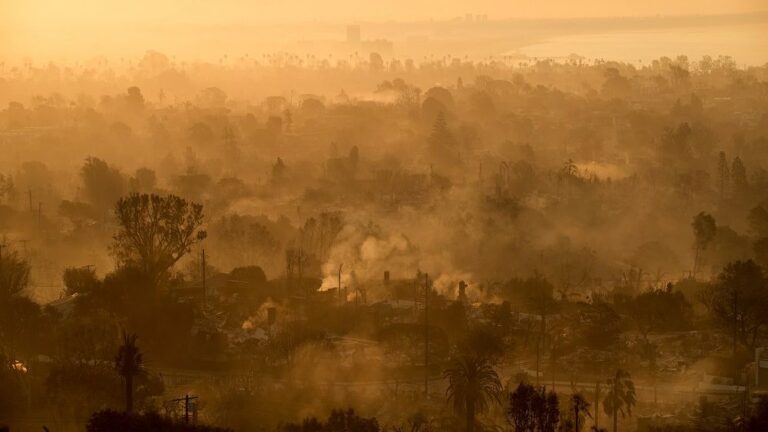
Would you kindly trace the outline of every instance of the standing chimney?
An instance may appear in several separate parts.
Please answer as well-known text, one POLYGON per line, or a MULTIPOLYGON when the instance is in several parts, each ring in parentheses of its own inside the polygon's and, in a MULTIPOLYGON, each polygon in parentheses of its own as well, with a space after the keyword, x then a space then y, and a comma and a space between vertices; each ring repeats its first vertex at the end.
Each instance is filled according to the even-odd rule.
POLYGON ((466 289, 467 285, 463 280, 459 282, 459 287, 458 300, 462 302, 466 302, 466 289))

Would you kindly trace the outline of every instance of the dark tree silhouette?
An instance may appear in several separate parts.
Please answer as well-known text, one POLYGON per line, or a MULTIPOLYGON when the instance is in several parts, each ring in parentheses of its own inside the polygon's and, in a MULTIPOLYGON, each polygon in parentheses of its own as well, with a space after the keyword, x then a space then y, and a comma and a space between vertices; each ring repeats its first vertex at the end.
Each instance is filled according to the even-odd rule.
POLYGON ((604 73, 605 77, 605 80, 602 86, 602 91, 606 96, 614 98, 626 96, 630 91, 631 87, 630 82, 626 77, 622 76, 618 69, 612 67, 606 69, 604 73))
POLYGON ((142 194, 132 194, 119 200, 116 206, 116 213, 120 229, 114 237, 112 251, 123 265, 135 265, 145 273, 156 288, 163 275, 182 257, 189 252, 193 245, 205 238, 206 232, 199 229, 203 220, 202 206, 185 200, 175 195, 162 196, 142 194))
POLYGON ((492 364, 487 358, 470 355, 462 355, 453 359, 449 368, 445 370, 444 375, 450 382, 446 392, 448 400, 453 402, 454 410, 465 415, 466 421, 466 432, 474 432, 476 413, 487 411, 492 400, 498 402, 502 387, 497 374, 492 364))
POLYGON ((125 394, 126 412, 130 413, 133 409, 133 379, 142 371, 143 359, 141 352, 136 344, 137 336, 134 334, 128 334, 123 332, 123 344, 119 347, 117 355, 115 359, 115 368, 119 375, 123 378, 125 386, 125 394))
POLYGON ((750 229, 756 234, 761 237, 768 237, 768 209, 761 205, 755 207, 751 209, 748 216, 748 220, 750 225, 750 229))
POLYGON ((768 430, 768 397, 762 396, 756 406, 753 415, 746 419, 745 426, 745 432, 756 432, 768 430))
POLYGON ((725 199, 727 191, 730 178, 730 172, 727 161, 725 152, 721 151, 719 154, 718 165, 718 186, 721 202, 725 199))
POLYGON ((640 333, 645 343, 649 343, 648 336, 650 332, 659 331, 683 331, 689 327, 693 316, 693 310, 683 294, 679 291, 674 291, 671 283, 665 290, 656 289, 643 292, 627 303, 629 310, 629 315, 640 333))
POLYGON ((603 407, 606 414, 612 416, 613 420, 613 432, 618 431, 618 413, 622 416, 631 415, 631 409, 636 403, 636 395, 634 383, 631 379, 631 375, 626 371, 619 369, 611 378, 607 379, 607 390, 606 395, 603 401, 603 407))
POLYGON ((449 130, 443 112, 440 112, 436 117, 429 140, 430 144, 437 149, 449 146, 454 143, 454 139, 449 130))
POLYGON ((537 390, 531 385, 526 383, 520 383, 514 392, 510 393, 507 413, 508 417, 516 432, 554 432, 559 422, 560 416, 558 397, 554 391, 546 392, 544 388, 537 390))
POLYGON ((352 408, 347 410, 333 410, 325 423, 313 417, 304 419, 301 424, 290 423, 282 426, 279 430, 282 432, 334 432, 338 431, 353 432, 379 432, 380 428, 376 418, 369 418, 363 417, 355 413, 352 408))
POLYGON ((20 293, 23 289, 27 287, 29 281, 30 267, 29 263, 24 259, 20 257, 16 251, 7 249, 5 245, 0 245, 0 299, 16 295, 20 293))
POLYGON ((443 111, 439 111, 433 125, 432 131, 428 139, 429 150, 432 156, 433 160, 441 164, 453 164, 458 162, 457 145, 457 140, 448 127, 443 111))
POLYGON ((575 432, 580 432, 582 425, 580 421, 582 415, 584 415, 591 418, 591 415, 589 411, 590 406, 591 406, 584 396, 579 393, 576 393, 571 396, 571 405, 574 415, 574 428, 575 432))
POLYGON ((552 391, 545 393, 544 389, 542 388, 540 400, 540 407, 537 411, 537 423, 540 432, 555 432, 556 429, 559 422, 559 399, 556 393, 552 391))
POLYGON ((746 190, 748 186, 746 169, 741 159, 738 156, 733 159, 731 170, 731 175, 733 191, 735 196, 741 196, 746 190))
POLYGON ((709 286, 702 294, 702 299, 717 324, 725 331, 731 333, 734 354, 739 343, 750 350, 756 345, 760 332, 768 323, 768 292, 765 287, 768 281, 761 267, 751 260, 747 261, 736 261, 728 264, 719 275, 716 283, 709 286))
POLYGON ((100 282, 97 277, 94 268, 90 266, 86 267, 72 267, 64 270, 62 278, 66 289, 65 290, 68 295, 78 294, 83 294, 91 292, 99 286, 100 282))
POLYGON ((86 427, 86 432, 156 432, 160 431, 167 432, 230 432, 232 430, 205 425, 174 422, 174 421, 157 413, 152 412, 144 414, 140 414, 122 413, 110 410, 103 410, 93 414, 89 420, 86 427))
POLYGON ((534 418, 533 407, 531 402, 535 395, 536 391, 531 385, 524 383, 520 383, 514 392, 510 393, 509 398, 509 405, 507 413, 516 432, 522 432, 534 429, 534 418))
POLYGON ((694 263, 692 273, 694 279, 700 265, 700 253, 707 248, 714 238, 716 234, 717 228, 715 220, 711 215, 702 212, 695 216, 692 223, 695 239, 695 252, 694 263))
POLYGON ((124 192, 126 187, 126 180, 117 168, 110 166, 104 161, 98 158, 88 157, 81 170, 81 175, 83 182, 83 192, 87 201, 91 203, 97 210, 102 215, 115 203, 124 192))
POLYGON ((753 242, 753 250, 756 259, 759 264, 764 267, 768 267, 768 237, 763 237, 753 242))
POLYGON ((541 352, 547 333, 547 317, 556 309, 557 304, 553 296, 554 288, 551 283, 537 272, 533 277, 526 280, 522 288, 525 302, 531 310, 539 316, 539 329, 536 338, 536 384, 539 385, 540 373, 541 352))

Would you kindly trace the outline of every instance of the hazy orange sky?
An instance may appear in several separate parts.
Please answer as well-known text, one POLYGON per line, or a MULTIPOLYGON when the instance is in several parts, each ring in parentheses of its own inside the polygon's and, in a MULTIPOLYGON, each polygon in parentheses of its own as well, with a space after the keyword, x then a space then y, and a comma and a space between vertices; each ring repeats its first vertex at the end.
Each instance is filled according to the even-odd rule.
POLYGON ((119 1, 99 0, 0 0, 9 6, 11 16, 27 23, 78 23, 98 20, 119 22, 164 19, 207 22, 252 19, 263 21, 330 20, 376 20, 389 19, 406 20, 435 18, 444 19, 469 13, 486 14, 495 18, 522 17, 558 17, 612 16, 670 14, 712 14, 752 12, 768 9, 767 0, 512 0, 476 0, 468 1, 446 0, 399 0, 377 1, 353 0, 142 0, 119 1))
POLYGON ((377 1, 353 0, 128 0, 119 1, 98 0, 0 0, 0 56, 19 55, 24 52, 37 57, 77 52, 81 55, 92 50, 95 55, 112 41, 119 41, 121 50, 132 39, 146 45, 140 32, 148 26, 159 27, 179 25, 210 25, 234 23, 250 24, 313 21, 331 21, 335 22, 396 20, 409 21, 429 19, 443 20, 467 14, 487 14, 490 19, 511 18, 550 18, 705 14, 734 14, 768 10, 768 0, 527 0, 477 0, 467 1, 445 0, 399 0, 377 1))

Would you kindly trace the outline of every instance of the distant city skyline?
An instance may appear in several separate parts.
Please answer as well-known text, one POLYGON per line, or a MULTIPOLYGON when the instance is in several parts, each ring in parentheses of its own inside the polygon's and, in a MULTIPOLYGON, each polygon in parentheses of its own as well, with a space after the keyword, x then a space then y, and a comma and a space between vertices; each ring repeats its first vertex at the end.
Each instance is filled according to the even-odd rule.
POLYGON ((472 2, 425 0, 420 1, 392 0, 385 2, 358 2, 350 0, 331 0, 320 2, 309 0, 263 0, 254 2, 243 0, 223 0, 215 3, 199 0, 139 0, 117 3, 92 0, 6 0, 0 5, 7 20, 19 20, 23 23, 91 23, 98 21, 128 22, 162 20, 185 23, 234 21, 279 22, 353 20, 390 20, 407 21, 431 19, 442 20, 473 15, 486 15, 491 19, 520 18, 554 18, 677 15, 734 14, 768 11, 768 4, 761 0, 710 0, 688 1, 647 0, 643 1, 627 0, 584 0, 577 2, 569 0, 477 0, 472 2))
POLYGON ((400 0, 392 2, 360 5, 347 0, 333 0, 320 4, 306 0, 246 2, 241 0, 222 0, 213 8, 205 1, 180 2, 176 0, 139 1, 117 5, 91 0, 54 1, 50 0, 5 0, 0 7, 0 61, 18 60, 27 57, 37 61, 85 60, 95 56, 120 57, 136 57, 153 48, 185 59, 212 59, 221 56, 295 49, 296 44, 321 46, 326 41, 348 40, 347 26, 362 26, 362 40, 387 40, 401 47, 408 45, 408 54, 441 53, 443 46, 452 46, 448 52, 466 54, 469 46, 481 47, 482 55, 498 54, 567 34, 598 34, 624 26, 636 28, 649 23, 636 23, 640 16, 654 21, 666 16, 663 26, 716 26, 735 23, 734 16, 740 16, 739 24, 759 15, 764 23, 768 6, 759 0, 680 2, 670 4, 657 0, 640 2, 587 0, 574 7, 564 0, 521 1, 479 0, 470 4, 459 2, 407 2, 400 0), (480 26, 462 30, 463 45, 452 45, 451 30, 442 24, 469 23, 480 26), (504 20, 538 20, 547 20, 546 25, 535 24, 522 31, 519 24, 511 27, 504 20), (613 17, 622 17, 621 21, 609 22, 613 17))

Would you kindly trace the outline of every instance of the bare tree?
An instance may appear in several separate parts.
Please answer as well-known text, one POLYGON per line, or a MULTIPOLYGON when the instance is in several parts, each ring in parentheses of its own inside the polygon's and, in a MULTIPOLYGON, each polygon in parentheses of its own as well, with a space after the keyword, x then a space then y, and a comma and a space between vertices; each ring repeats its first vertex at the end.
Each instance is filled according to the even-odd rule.
POLYGON ((123 265, 135 265, 144 271, 156 289, 163 275, 182 257, 190 251, 192 246, 205 238, 206 232, 199 229, 203 220, 202 205, 190 202, 174 195, 163 197, 157 195, 133 194, 120 199, 116 206, 116 215, 121 228, 114 236, 112 252, 123 265))

